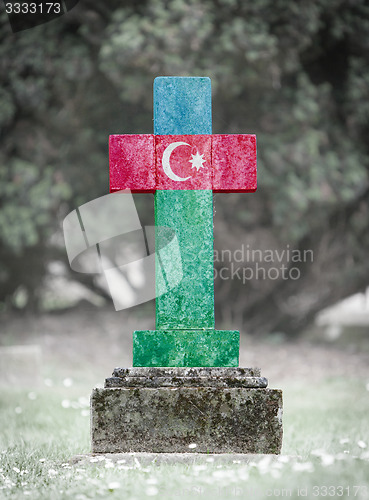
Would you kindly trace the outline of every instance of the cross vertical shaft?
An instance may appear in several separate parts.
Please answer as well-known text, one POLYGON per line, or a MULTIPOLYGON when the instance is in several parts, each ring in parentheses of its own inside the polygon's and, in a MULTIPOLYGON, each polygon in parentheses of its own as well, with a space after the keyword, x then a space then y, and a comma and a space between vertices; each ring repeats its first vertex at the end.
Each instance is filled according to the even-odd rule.
MULTIPOLYGON (((215 329, 214 312, 213 249, 213 200, 212 189, 207 190, 157 190, 155 194, 155 225, 174 228, 180 246, 183 275, 183 279, 178 287, 163 295, 156 297, 156 330, 175 329, 215 329)), ((211 86, 209 78, 176 78, 160 77, 154 81, 154 135, 196 135, 212 133, 211 112, 211 86)), ((160 230, 156 237, 160 238, 160 230)), ((156 247, 161 246, 159 240, 156 247)))

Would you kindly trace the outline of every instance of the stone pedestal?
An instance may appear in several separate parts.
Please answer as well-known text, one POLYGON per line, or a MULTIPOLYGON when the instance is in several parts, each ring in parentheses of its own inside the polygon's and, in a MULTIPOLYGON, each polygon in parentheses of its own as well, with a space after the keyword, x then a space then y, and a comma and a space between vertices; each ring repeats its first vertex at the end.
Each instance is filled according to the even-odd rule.
POLYGON ((267 379, 260 376, 260 370, 255 368, 194 368, 190 367, 176 368, 135 367, 115 369, 111 378, 106 379, 104 389, 94 389, 91 398, 91 423, 92 453, 144 452, 181 453, 195 452, 202 453, 280 453, 282 442, 282 390, 267 389, 267 379))
POLYGON ((133 335, 133 367, 186 367, 190 366, 215 367, 239 367, 239 331, 217 330, 213 329, 203 330, 184 330, 175 329, 171 330, 157 330, 135 331, 133 335))

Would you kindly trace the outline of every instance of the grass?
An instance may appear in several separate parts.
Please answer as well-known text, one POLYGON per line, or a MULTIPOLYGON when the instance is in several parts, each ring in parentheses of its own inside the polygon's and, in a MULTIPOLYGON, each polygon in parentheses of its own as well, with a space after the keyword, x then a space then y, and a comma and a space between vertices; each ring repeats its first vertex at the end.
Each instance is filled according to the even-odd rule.
POLYGON ((22 499, 26 497, 33 499, 137 499, 155 497, 162 499, 190 498, 213 499, 286 497, 291 498, 314 498, 327 497, 369 499, 369 395, 366 385, 367 381, 342 378, 327 379, 320 383, 310 384, 298 381, 284 385, 284 443, 281 458, 257 457, 248 464, 236 463, 222 464, 205 456, 201 462, 191 465, 146 465, 137 460, 131 464, 122 462, 114 463, 107 458, 97 462, 89 460, 72 466, 70 460, 74 455, 90 453, 89 437, 88 396, 91 388, 87 386, 46 387, 37 391, 4 390, 0 391, 0 498, 22 499))

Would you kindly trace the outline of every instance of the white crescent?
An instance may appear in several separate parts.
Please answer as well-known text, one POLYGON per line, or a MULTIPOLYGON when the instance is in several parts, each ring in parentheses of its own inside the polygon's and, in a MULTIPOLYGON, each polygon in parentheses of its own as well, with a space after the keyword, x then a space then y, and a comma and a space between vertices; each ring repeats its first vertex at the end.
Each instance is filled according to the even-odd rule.
POLYGON ((166 175, 171 179, 175 181, 185 181, 191 178, 192 176, 187 177, 183 178, 175 174, 172 170, 170 164, 170 158, 171 154, 177 147, 182 146, 190 146, 190 145, 184 142, 178 141, 179 142, 174 142, 169 145, 165 150, 163 154, 162 161, 162 163, 163 169, 166 175))

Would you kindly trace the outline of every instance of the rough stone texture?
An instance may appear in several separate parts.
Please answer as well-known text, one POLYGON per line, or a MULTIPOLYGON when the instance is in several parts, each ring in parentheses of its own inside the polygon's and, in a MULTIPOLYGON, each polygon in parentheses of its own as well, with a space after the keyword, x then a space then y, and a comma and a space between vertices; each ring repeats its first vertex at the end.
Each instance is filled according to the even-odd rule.
POLYGON ((159 77, 154 79, 154 131, 155 135, 194 134, 212 134, 211 106, 211 80, 207 77, 159 77))
POLYGON ((268 453, 276 454, 280 452, 282 441, 282 394, 281 390, 238 388, 217 388, 213 387, 145 388, 112 388, 94 389, 91 398, 91 414, 92 449, 93 453, 146 452, 187 453, 191 443, 196 444, 196 453, 268 453))
POLYGON ((180 377, 232 377, 261 377, 261 372, 260 368, 238 367, 136 367, 122 368, 118 367, 113 370, 112 377, 125 377, 129 376, 136 377, 180 377))
POLYGON ((221 378, 215 377, 211 378, 207 377, 150 377, 146 378, 142 377, 110 377, 105 380, 105 387, 186 387, 190 386, 197 387, 246 387, 256 389, 265 388, 268 384, 266 377, 235 377, 221 378))
POLYGON ((266 377, 229 377, 225 378, 213 377, 212 378, 206 377, 150 377, 146 378, 142 377, 110 377, 105 380, 105 388, 118 387, 174 387, 190 386, 197 387, 235 387, 258 388, 266 388, 268 384, 266 377))
POLYGON ((154 135, 146 134, 142 134, 132 135, 129 134, 125 135, 110 135, 109 140, 110 192, 126 189, 130 189, 133 193, 151 192, 155 192, 156 186, 155 155, 155 150, 154 135))
POLYGON ((211 151, 212 135, 155 135, 156 153, 156 189, 177 189, 181 190, 186 189, 212 189, 212 174, 211 151))
MULTIPOLYGON (((158 330, 134 331, 133 336, 133 366, 138 367, 200 367, 237 367, 239 362, 239 331, 205 330, 172 330, 158 330)), ((157 297, 157 304, 161 298, 157 297)), ((170 291, 167 295, 174 293, 170 291)))
POLYGON ((236 134, 232 135, 212 135, 212 156, 213 178, 213 190, 216 192, 254 192, 257 188, 257 169, 256 146, 256 135, 245 135, 236 134))
MULTIPOLYGON (((213 245, 213 196, 210 190, 158 190, 155 194, 155 226, 168 227, 175 230, 181 252, 181 267, 177 271, 183 273, 183 278, 178 287, 156 299, 156 326, 157 330, 214 328, 214 300, 213 245)), ((160 266, 169 269, 172 261, 170 252, 164 255, 161 251, 159 256, 163 261, 160 266)), ((156 232, 156 248, 164 248, 167 242, 161 236, 161 232, 156 232)), ((176 269, 171 269, 171 274, 175 275, 176 269)), ((158 290, 157 296, 162 291, 158 290)), ((160 280, 156 283, 160 286, 160 280)))

